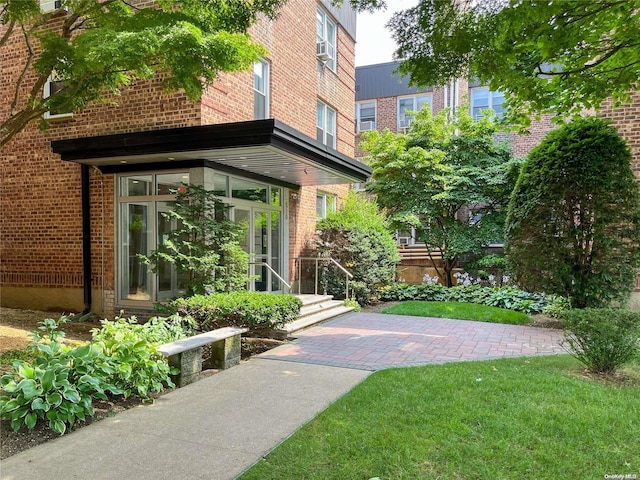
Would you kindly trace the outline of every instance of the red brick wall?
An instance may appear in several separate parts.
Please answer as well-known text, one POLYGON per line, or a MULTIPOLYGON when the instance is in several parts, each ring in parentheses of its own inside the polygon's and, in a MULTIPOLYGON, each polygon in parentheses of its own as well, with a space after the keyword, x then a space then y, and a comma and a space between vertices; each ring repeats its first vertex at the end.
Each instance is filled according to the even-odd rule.
MULTIPOLYGON (((41 132, 34 122, 3 148, 1 153, 0 226, 0 279, 3 286, 82 289, 82 242, 80 166, 64 162, 51 152, 50 140, 246 120, 253 119, 252 73, 223 74, 205 94, 200 102, 191 103, 183 93, 164 93, 159 81, 144 81, 124 90, 111 104, 97 103, 70 118, 52 121, 46 133, 41 132)), ((311 0, 292 0, 275 21, 263 20, 252 30, 255 40, 266 45, 271 66, 271 117, 279 119, 315 139, 316 99, 320 98, 337 110, 337 149, 343 153, 353 156, 354 66, 354 40, 340 27, 338 34, 338 68, 336 73, 320 67, 315 56, 315 12, 318 4, 311 0)), ((115 177, 92 170, 90 178, 91 202, 92 286, 112 305, 115 286, 115 177)), ((315 229, 315 186, 300 189, 300 205, 291 205, 290 226, 291 240, 290 257, 298 256, 305 244, 309 242, 315 229)), ((26 50, 21 37, 16 35, 0 50, 0 85, 15 85, 26 50)), ((11 99, 10 89, 0 87, 0 114, 6 117, 11 99)), ((323 191, 345 195, 349 186, 322 186, 323 191)), ((25 89, 36 80, 32 74, 25 83, 25 89)))
MULTIPOLYGON (((613 125, 626 140, 630 146, 632 155, 631 165, 635 175, 640 183, 640 91, 634 91, 632 94, 632 103, 623 105, 616 109, 612 109, 612 101, 608 100, 603 103, 600 115, 603 117, 611 120, 613 125)), ((636 283, 636 291, 640 293, 640 273, 639 271, 636 283)))

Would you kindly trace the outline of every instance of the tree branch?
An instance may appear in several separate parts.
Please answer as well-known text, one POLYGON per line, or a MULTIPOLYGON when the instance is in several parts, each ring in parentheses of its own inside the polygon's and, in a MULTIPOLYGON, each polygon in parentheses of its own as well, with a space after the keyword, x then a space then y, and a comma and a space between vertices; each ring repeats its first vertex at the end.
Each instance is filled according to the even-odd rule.
POLYGON ((15 26, 16 22, 17 21, 13 20, 8 24, 7 30, 0 40, 0 46, 3 46, 8 40, 12 33, 15 26))

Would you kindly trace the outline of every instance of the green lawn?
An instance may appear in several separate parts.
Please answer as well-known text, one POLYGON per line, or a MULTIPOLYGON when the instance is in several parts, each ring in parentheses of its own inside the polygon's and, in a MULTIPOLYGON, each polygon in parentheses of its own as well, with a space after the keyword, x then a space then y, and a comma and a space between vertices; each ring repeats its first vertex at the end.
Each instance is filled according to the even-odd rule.
POLYGON ((607 474, 640 474, 640 365, 635 365, 635 378, 629 385, 619 386, 583 377, 580 365, 569 355, 475 362, 467 362, 381 371, 374 374, 296 433, 240 478, 244 480, 291 479, 369 479, 378 476, 381 480, 416 479, 557 479, 561 478, 602 479, 607 474))
POLYGON ((446 318, 508 324, 525 325, 529 323, 529 317, 525 314, 521 312, 471 303, 457 302, 407 301, 386 309, 382 310, 382 313, 428 317, 446 318))

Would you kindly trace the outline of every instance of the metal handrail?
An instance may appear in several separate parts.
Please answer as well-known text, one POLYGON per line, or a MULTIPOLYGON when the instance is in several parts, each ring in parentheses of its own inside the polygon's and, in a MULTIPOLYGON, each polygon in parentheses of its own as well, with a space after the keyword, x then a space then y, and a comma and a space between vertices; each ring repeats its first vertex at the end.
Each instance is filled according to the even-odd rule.
POLYGON ((353 274, 347 270, 336 260, 330 257, 297 257, 293 259, 298 264, 298 294, 301 294, 301 281, 302 261, 306 260, 315 261, 315 278, 314 282, 315 286, 314 293, 318 295, 318 265, 320 261, 327 261, 332 263, 341 271, 345 274, 345 279, 346 283, 345 290, 345 298, 349 300, 349 279, 353 278, 353 274))
POLYGON ((259 265, 267 267, 268 270, 283 284, 289 289, 290 292, 291 288, 291 285, 282 278, 272 267, 268 262, 263 261, 261 262, 249 262, 250 265, 259 265))

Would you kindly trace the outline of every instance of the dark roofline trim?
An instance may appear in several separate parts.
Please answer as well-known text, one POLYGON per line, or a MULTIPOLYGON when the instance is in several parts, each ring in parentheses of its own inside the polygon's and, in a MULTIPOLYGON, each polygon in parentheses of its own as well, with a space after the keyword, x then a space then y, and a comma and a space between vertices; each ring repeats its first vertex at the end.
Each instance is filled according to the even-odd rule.
POLYGON ((254 173, 249 171, 236 168, 205 159, 194 159, 192 160, 180 160, 168 162, 154 162, 131 164, 125 164, 111 165, 96 167, 103 173, 108 174, 131 173, 163 170, 172 169, 170 170, 186 169, 206 167, 225 173, 266 183, 294 190, 300 190, 300 185, 287 182, 274 178, 254 173))
POLYGON ((322 144, 275 119, 267 119, 242 122, 166 129, 52 141, 53 152, 59 154, 63 160, 73 162, 81 160, 115 157, 229 148, 253 146, 272 146, 315 162, 321 165, 354 176, 370 177, 371 171, 369 167, 345 155, 322 144))

